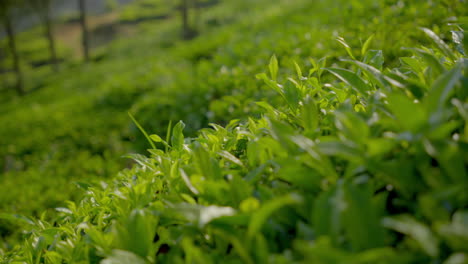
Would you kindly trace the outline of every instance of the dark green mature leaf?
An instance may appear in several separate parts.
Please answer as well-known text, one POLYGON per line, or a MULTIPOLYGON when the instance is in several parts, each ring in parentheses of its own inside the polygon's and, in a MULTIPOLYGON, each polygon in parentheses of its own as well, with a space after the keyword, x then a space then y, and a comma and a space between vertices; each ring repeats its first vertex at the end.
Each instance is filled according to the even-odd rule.
POLYGON ((461 79, 464 65, 461 61, 455 65, 453 69, 445 73, 438 78, 432 85, 428 95, 425 101, 426 106, 429 111, 434 112, 439 110, 448 99, 453 92, 453 90, 456 85, 461 79))
POLYGON ((400 72, 396 71, 394 72, 387 73, 388 78, 395 80, 395 83, 397 87, 402 88, 403 91, 409 91, 416 99, 420 100, 424 97, 427 90, 427 88, 420 80, 416 80, 407 76, 406 76, 400 72))
POLYGON ((133 116, 129 111, 128 113, 129 117, 131 118, 134 123, 143 134, 146 138, 150 145, 153 149, 156 149, 156 147, 151 139, 143 128, 133 116))
POLYGON ((364 183, 358 183, 358 178, 353 182, 347 182, 344 187, 345 189, 345 198, 348 205, 345 210, 343 221, 345 229, 352 246, 355 250, 359 250, 382 247, 384 244, 384 231, 381 225, 378 213, 373 202, 371 185, 368 182, 364 183))
POLYGON ((349 139, 353 142, 357 144, 364 144, 368 138, 370 133, 369 128, 366 122, 359 116, 357 114, 350 111, 342 110, 336 110, 335 113, 335 123, 338 130, 337 133, 342 135, 349 139))
POLYGON ((259 232, 264 224, 267 220, 274 212, 283 207, 289 205, 300 203, 303 201, 302 197, 294 193, 293 193, 278 197, 266 202, 265 204, 261 206, 259 210, 253 214, 249 224, 248 229, 247 236, 251 239, 259 232))
POLYGON ((309 168, 303 165, 300 161, 289 159, 280 162, 281 168, 278 173, 278 177, 290 183, 295 187, 311 191, 320 189, 320 184, 323 178, 316 170, 309 168))
POLYGON ((360 162, 362 158, 362 149, 352 141, 341 141, 337 139, 331 138, 322 138, 322 141, 317 144, 317 148, 319 152, 323 154, 332 156, 336 156, 352 161, 360 162))
POLYGON ((306 97, 303 102, 301 114, 302 124, 306 131, 311 131, 311 132, 315 131, 318 127, 320 116, 318 108, 314 100, 310 97, 306 97))
POLYGON ((388 94, 388 106, 402 127, 404 129, 413 132, 418 132, 422 127, 426 123, 427 117, 425 110, 421 104, 413 102, 407 96, 400 94, 396 93, 388 94))
POLYGON ((117 226, 116 229, 117 241, 116 239, 117 248, 132 252, 141 257, 144 258, 151 254, 153 238, 155 236, 157 220, 145 210, 141 209, 136 209, 131 211, 129 215, 123 220, 122 224, 117 226))
POLYGON ((285 123, 276 120, 270 119, 268 121, 271 127, 271 129, 272 137, 276 140, 286 149, 292 149, 292 143, 290 137, 295 134, 295 132, 293 128, 289 125, 285 123))
POLYGON ((453 214, 452 221, 447 223, 439 224, 437 227, 437 232, 449 243, 457 250, 464 251, 466 252, 468 249, 468 212, 465 210, 459 210, 453 214))
POLYGON ((439 255, 439 242, 437 238, 429 228, 412 217, 408 215, 400 215, 402 216, 388 217, 384 218, 383 223, 384 226, 409 236, 414 239, 425 252, 430 256, 435 257, 439 255))
POLYGON ((318 237, 323 236, 328 236, 331 240, 333 244, 337 245, 340 241, 340 237, 343 227, 343 214, 348 205, 346 199, 342 181, 339 181, 337 185, 332 189, 321 193, 319 197, 314 201, 312 222, 318 237))

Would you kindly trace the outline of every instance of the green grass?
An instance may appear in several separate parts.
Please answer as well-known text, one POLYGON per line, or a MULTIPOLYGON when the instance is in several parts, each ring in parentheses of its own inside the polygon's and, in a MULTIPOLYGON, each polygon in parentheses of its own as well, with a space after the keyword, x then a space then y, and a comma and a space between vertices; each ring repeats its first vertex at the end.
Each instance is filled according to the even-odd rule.
POLYGON ((180 35, 176 18, 140 24, 141 32, 136 39, 117 41, 99 52, 100 61, 81 66, 71 63, 57 75, 35 72, 41 88, 24 97, 7 100, 0 107, 1 137, 9 141, 0 145, 0 151, 11 168, 1 178, 0 203, 4 212, 27 214, 27 218, 3 213, 5 235, 19 224, 29 231, 23 235, 24 241, 5 244, 4 262, 49 263, 119 263, 191 262, 216 263, 222 260, 234 263, 429 263, 464 263, 455 260, 466 258, 466 193, 466 101, 466 59, 461 52, 467 44, 452 42, 451 31, 462 31, 466 8, 455 1, 416 1, 402 6, 394 1, 280 1, 276 4, 258 0, 253 5, 251 1, 224 1, 203 11, 199 38, 186 42, 175 41, 180 35), (136 165, 121 157, 130 152, 143 152, 150 146, 126 113, 128 109, 153 137, 158 149, 149 149, 149 156, 131 155, 136 165), (47 209, 49 213, 36 220, 29 215, 39 215, 47 209), (168 125, 171 121, 184 120, 173 127, 168 125), (68 207, 53 212, 54 207, 68 207))

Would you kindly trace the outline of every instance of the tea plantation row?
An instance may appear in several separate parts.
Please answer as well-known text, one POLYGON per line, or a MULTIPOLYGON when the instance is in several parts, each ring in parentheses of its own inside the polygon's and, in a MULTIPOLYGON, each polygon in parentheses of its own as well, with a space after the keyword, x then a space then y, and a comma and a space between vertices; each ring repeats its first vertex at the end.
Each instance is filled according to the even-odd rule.
MULTIPOLYGON (((349 1, 345 12, 330 7, 330 0, 312 3, 284 1, 276 7, 257 11, 245 22, 240 21, 212 33, 213 50, 207 50, 202 38, 172 47, 151 70, 158 73, 155 79, 145 67, 139 73, 129 73, 127 81, 132 84, 135 76, 146 85, 142 92, 156 96, 134 96, 126 105, 131 106, 136 118, 123 117, 94 126, 95 120, 88 121, 97 133, 104 127, 121 119, 137 119, 133 136, 147 139, 148 155, 129 155, 138 164, 101 184, 78 184, 87 191, 83 199, 57 208, 57 215, 43 214, 39 219, 12 214, 1 214, 2 218, 25 226, 24 242, 11 245, 0 256, 7 263, 259 263, 466 263, 468 247, 467 144, 468 139, 467 58, 466 17, 449 17, 450 21, 442 21, 450 15, 466 14, 463 8, 456 10, 422 8, 432 4, 443 6, 444 2, 431 3, 427 2, 349 1), (242 36, 222 32, 249 29, 253 31, 242 36), (373 11, 380 13, 383 21, 363 15, 373 11), (134 135, 137 127, 143 127, 149 134, 134 135), (310 13, 318 15, 310 23, 310 13), (168 120, 186 120, 175 124, 168 120), (257 25, 254 31, 249 23, 257 25), (151 92, 152 85, 159 88, 151 92), (204 128, 209 121, 211 128, 204 128)), ((111 101, 120 90, 126 96, 126 89, 102 89, 101 104, 93 104, 79 115, 83 118, 90 116, 101 105, 103 117, 115 115, 123 104, 111 101)), ((106 167, 107 161, 92 166, 99 170, 106 167)), ((120 76, 114 82, 118 88, 125 77, 120 76)), ((123 54, 135 53, 119 45, 123 54)), ((75 160, 73 164, 80 167, 88 165, 75 160)), ((79 104, 88 107, 84 95, 79 104)), ((42 173, 33 172, 34 177, 48 176, 42 173)), ((83 134, 76 130, 76 143, 83 134)), ((109 136, 120 137, 118 129, 109 136)))

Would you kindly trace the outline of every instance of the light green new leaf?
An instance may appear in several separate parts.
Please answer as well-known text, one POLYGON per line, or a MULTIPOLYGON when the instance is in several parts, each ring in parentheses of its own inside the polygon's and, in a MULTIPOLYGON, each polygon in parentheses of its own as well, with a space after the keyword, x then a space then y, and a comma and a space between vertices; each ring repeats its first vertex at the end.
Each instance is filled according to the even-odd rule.
POLYGON ((428 36, 432 39, 437 46, 444 54, 445 55, 453 60, 457 59, 456 58, 453 52, 445 42, 431 30, 427 28, 421 28, 422 31, 428 36))
POLYGON ((355 58, 350 47, 342 37, 338 37, 337 40, 345 49, 349 56, 354 60, 355 60, 355 58))
POLYGON ((436 76, 445 72, 446 70, 445 68, 439 59, 433 54, 425 50, 421 49, 413 48, 409 48, 411 49, 406 49, 413 52, 419 56, 425 63, 425 64, 433 70, 432 74, 436 76))
POLYGON ((269 66, 270 74, 272 80, 277 81, 278 67, 278 61, 276 57, 276 55, 273 55, 270 60, 269 66))
POLYGON ((256 75, 256 78, 260 80, 263 80, 267 86, 268 85, 271 88, 277 92, 281 95, 284 96, 284 93, 282 87, 275 81, 269 79, 265 73, 261 73, 256 75))
POLYGON ((366 54, 363 60, 363 62, 377 68, 377 69, 382 70, 384 62, 384 58, 383 53, 381 50, 369 50, 366 54))
POLYGON ((204 176, 208 179, 218 179, 222 177, 221 169, 220 168, 219 163, 215 158, 210 155, 210 152, 205 149, 202 145, 197 142, 194 147, 194 161, 195 165, 198 170, 199 174, 204 176))
POLYGON ((459 252, 460 253, 455 253, 450 256, 443 264, 468 264, 468 255, 467 253, 463 253, 459 252))
POLYGON ((296 73, 300 81, 303 78, 302 71, 300 67, 296 61, 294 61, 294 65, 295 67, 296 73))
POLYGON ((150 135, 150 139, 155 142, 161 142, 163 141, 161 137, 155 134, 151 134, 153 135, 150 135))
POLYGON ((200 194, 199 193, 199 192, 193 185, 190 180, 190 179, 183 169, 179 169, 180 174, 187 187, 188 187, 190 191, 196 195, 200 194))
POLYGON ((358 75, 351 71, 346 69, 336 68, 326 68, 324 69, 328 71, 334 75, 347 84, 351 86, 354 90, 362 95, 367 95, 367 92, 371 90, 371 89, 358 75))
POLYGON ((236 210, 231 207, 216 206, 214 205, 206 206, 190 204, 178 204, 174 206, 174 209, 181 213, 188 221, 193 222, 198 225, 199 228, 203 228, 207 224, 213 220, 222 217, 233 216, 236 214, 236 210))
POLYGON ((105 259, 101 261, 101 264, 130 264, 128 263, 137 264, 146 264, 146 261, 142 258, 135 254, 131 252, 123 250, 114 249, 111 255, 105 259))
POLYGON ((227 160, 232 162, 233 163, 238 165, 243 168, 245 168, 245 167, 241 160, 240 160, 236 157, 230 153, 224 150, 220 151, 219 150, 218 155, 219 155, 227 160))
POLYGON ((366 53, 369 47, 372 42, 372 39, 373 41, 375 35, 373 33, 365 42, 362 47, 361 51, 361 55, 364 56, 366 53))
POLYGON ((376 68, 372 66, 365 63, 354 60, 344 60, 342 61, 350 62, 354 64, 364 71, 374 84, 378 84, 379 86, 388 90, 390 90, 390 83, 382 72, 376 68))
POLYGON ((176 150, 181 151, 183 148, 184 140, 183 129, 185 128, 185 124, 181 121, 179 121, 174 127, 172 130, 172 135, 171 139, 172 147, 176 150))
POLYGON ((423 62, 418 58, 412 57, 401 57, 400 59, 401 63, 407 66, 416 74, 423 74, 423 73, 425 66, 423 62))
POLYGON ((343 222, 343 214, 348 205, 345 199, 345 193, 343 187, 343 182, 339 181, 333 188, 325 192, 322 192, 314 202, 312 220, 318 237, 322 236, 326 236, 330 238, 334 244, 338 243, 341 234, 343 222))

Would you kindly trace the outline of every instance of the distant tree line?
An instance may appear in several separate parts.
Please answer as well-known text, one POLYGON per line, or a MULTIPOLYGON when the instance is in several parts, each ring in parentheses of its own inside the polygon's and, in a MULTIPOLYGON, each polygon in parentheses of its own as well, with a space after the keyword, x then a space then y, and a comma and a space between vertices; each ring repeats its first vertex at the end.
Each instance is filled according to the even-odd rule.
MULTIPOLYGON (((44 29, 44 36, 47 40, 50 59, 49 59, 54 71, 59 71, 59 59, 57 53, 56 45, 53 32, 53 24, 52 3, 57 0, 0 0, 0 23, 5 29, 9 49, 13 62, 13 70, 16 76, 16 80, 15 87, 18 94, 21 95, 25 93, 23 76, 18 49, 14 25, 16 20, 19 19, 19 12, 23 16, 31 13, 37 15, 44 29)), ((190 39, 197 35, 195 27, 190 24, 190 9, 195 8, 198 4, 198 0, 179 0, 178 8, 181 14, 182 36, 183 39, 190 39)), ((89 37, 87 25, 86 0, 76 0, 79 13, 79 20, 82 30, 81 43, 82 41, 83 59, 88 62, 90 58, 89 51, 89 37)))

